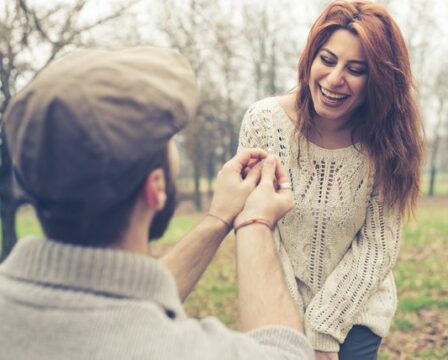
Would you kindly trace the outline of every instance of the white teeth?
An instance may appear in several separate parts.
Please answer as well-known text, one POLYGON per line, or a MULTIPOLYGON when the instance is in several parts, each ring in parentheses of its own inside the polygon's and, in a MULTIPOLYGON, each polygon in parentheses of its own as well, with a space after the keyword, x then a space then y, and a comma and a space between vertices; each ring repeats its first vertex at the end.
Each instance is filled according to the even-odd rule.
POLYGON ((347 97, 347 95, 341 95, 335 94, 327 90, 322 87, 321 86, 321 90, 322 92, 325 96, 335 100, 339 100, 343 99, 347 97))

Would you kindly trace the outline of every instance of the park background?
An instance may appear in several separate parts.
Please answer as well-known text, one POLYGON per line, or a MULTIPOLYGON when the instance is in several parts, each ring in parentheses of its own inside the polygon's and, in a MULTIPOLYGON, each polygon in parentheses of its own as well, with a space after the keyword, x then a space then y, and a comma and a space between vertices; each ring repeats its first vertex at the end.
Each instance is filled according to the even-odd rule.
MULTIPOLYGON (((242 116, 250 104, 258 99, 286 92, 296 85, 296 65, 311 25, 328 1, 316 0, 227 0, 114 0, 0 0, 0 124, 10 98, 51 61, 77 48, 94 47, 119 48, 141 45, 167 46, 176 48, 190 60, 198 78, 201 100, 196 120, 177 140, 181 149, 181 176, 178 180, 181 197, 180 206, 166 236, 148 247, 153 256, 160 256, 199 222, 209 202, 216 173, 224 161, 235 153, 242 116)), ((383 0, 378 2, 386 6, 398 23, 407 42, 418 87, 418 96, 423 115, 427 140, 427 160, 423 177, 422 195, 415 218, 405 225, 400 256, 395 271, 399 297, 399 306, 390 334, 382 343, 380 359, 448 359, 448 268, 445 263, 448 258, 448 32, 448 3, 442 0, 383 0)), ((233 329, 238 329, 233 235, 229 235, 196 289, 186 302, 187 311, 192 317, 217 316, 233 329)), ((8 154, 2 142, 0 169, 0 208, 2 237, 1 246, 3 260, 18 237, 42 234, 32 209, 12 181, 8 154)))

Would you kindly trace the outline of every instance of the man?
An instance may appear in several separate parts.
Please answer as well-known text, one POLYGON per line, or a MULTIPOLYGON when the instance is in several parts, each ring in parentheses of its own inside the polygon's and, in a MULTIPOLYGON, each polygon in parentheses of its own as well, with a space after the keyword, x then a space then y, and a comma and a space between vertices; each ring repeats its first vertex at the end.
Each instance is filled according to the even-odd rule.
POLYGON ((146 256, 146 242, 162 235, 174 210, 174 179, 178 164, 177 152, 172 138, 194 115, 198 95, 193 72, 184 58, 172 50, 155 48, 138 48, 119 51, 84 50, 66 57, 49 66, 12 100, 5 117, 6 142, 11 154, 17 180, 34 200, 37 214, 47 239, 21 239, 0 269, 0 358, 6 359, 303 359, 312 357, 312 351, 302 332, 301 322, 284 282, 273 244, 271 226, 292 207, 292 199, 286 177, 277 160, 260 150, 246 150, 225 164, 217 178, 216 191, 208 214, 199 225, 160 261, 146 256), (199 320, 187 318, 181 304, 193 288, 233 224, 237 230, 239 303, 244 334, 231 331, 214 318, 199 320), (278 190, 273 184, 283 184, 278 190))

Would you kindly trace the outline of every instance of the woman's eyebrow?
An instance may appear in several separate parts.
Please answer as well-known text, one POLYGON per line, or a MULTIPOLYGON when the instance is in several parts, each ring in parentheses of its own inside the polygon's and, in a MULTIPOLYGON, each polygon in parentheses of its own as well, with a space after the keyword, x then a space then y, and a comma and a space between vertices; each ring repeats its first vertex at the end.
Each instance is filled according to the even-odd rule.
POLYGON ((327 48, 322 48, 321 51, 325 51, 329 53, 331 55, 337 58, 336 54, 335 54, 330 50, 327 48))

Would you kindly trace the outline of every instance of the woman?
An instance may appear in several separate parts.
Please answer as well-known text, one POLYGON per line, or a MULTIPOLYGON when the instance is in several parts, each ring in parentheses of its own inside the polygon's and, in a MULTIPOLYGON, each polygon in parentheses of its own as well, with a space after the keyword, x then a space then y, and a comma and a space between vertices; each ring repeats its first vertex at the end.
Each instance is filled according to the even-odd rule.
POLYGON ((244 117, 240 137, 240 147, 261 147, 279 156, 288 171, 295 198, 295 208, 279 222, 277 231, 278 247, 289 287, 298 309, 304 316, 306 332, 315 349, 317 359, 375 359, 381 340, 387 333, 396 308, 396 289, 391 271, 396 261, 399 247, 401 220, 414 210, 419 190, 419 176, 423 150, 423 131, 413 91, 413 82, 407 49, 399 28, 384 8, 376 3, 335 1, 326 8, 312 27, 298 66, 298 87, 294 92, 281 96, 262 100, 252 105, 244 117))

